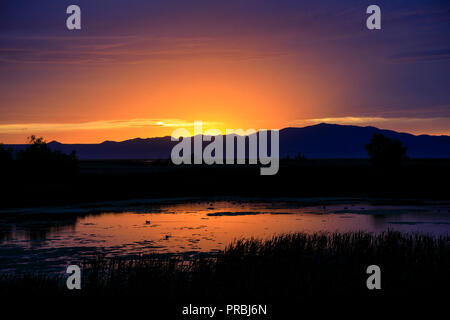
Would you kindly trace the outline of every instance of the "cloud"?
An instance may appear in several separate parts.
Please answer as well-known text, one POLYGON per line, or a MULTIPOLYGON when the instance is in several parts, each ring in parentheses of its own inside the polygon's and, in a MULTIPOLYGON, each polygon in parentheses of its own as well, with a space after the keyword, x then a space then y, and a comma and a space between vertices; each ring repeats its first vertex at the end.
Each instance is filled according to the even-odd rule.
POLYGON ((172 37, 145 37, 141 36, 95 37, 45 37, 1 37, 2 44, 0 48, 0 61, 8 63, 32 63, 55 64, 102 64, 115 63, 130 64, 154 61, 169 61, 179 59, 228 59, 234 61, 238 60, 261 59, 289 54, 289 52, 274 48, 264 52, 248 46, 236 46, 224 43, 210 37, 186 37, 182 38, 172 37))
POLYGON ((411 52, 405 52, 396 54, 389 57, 390 61, 397 63, 405 63, 422 62, 435 61, 446 60, 450 60, 450 49, 442 49, 438 50, 421 51, 411 52))
MULTIPOLYGON (((319 118, 307 119, 295 120, 289 123, 292 125, 309 125, 321 123, 331 123, 349 125, 373 124, 378 123, 386 123, 391 122, 400 123, 423 122, 440 121, 446 118, 445 117, 435 118, 421 118, 399 117, 394 117, 390 118, 386 117, 366 117, 348 116, 343 117, 335 117, 319 118)), ((450 120, 450 117, 447 118, 450 120)))
MULTIPOLYGON (((122 129, 127 128, 159 127, 190 128, 192 128, 194 123, 188 121, 176 119, 132 119, 130 120, 106 120, 77 123, 31 123, 9 124, 0 124, 0 134, 27 133, 42 132, 65 131, 88 130, 122 129)), ((221 124, 217 122, 203 122, 203 125, 208 126, 217 126, 221 124)))

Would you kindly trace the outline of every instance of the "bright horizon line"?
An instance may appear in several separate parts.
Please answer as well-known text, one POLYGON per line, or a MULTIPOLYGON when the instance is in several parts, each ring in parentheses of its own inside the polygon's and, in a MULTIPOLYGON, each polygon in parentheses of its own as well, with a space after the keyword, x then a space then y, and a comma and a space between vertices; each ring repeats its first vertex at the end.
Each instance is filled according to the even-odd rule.
MULTIPOLYGON (((80 130, 84 131, 93 130, 105 130, 143 128, 147 127, 174 128, 194 128, 194 121, 189 121, 177 119, 133 119, 129 120, 105 120, 74 123, 42 123, 0 124, 0 134, 23 134, 27 136, 35 135, 38 136, 46 136, 38 132, 64 132, 80 130)), ((304 119, 290 121, 278 128, 265 128, 253 129, 257 131, 265 129, 270 130, 280 130, 285 128, 296 127, 301 128, 320 124, 351 125, 365 127, 371 126, 379 128, 381 130, 388 130, 415 135, 446 136, 450 136, 449 132, 444 132, 436 134, 421 132, 409 132, 404 130, 392 128, 380 128, 377 124, 387 124, 396 122, 413 124, 419 122, 429 122, 438 120, 442 120, 448 117, 434 118, 419 118, 397 117, 388 118, 384 117, 364 117, 346 116, 344 117, 335 117, 304 119)), ((218 129, 224 127, 223 122, 207 121, 202 121, 203 128, 203 132, 207 130, 217 130, 217 134, 207 134, 214 135, 226 134, 226 129, 218 129)), ((73 143, 61 142, 56 139, 50 139, 50 141, 71 144, 94 144, 102 142, 81 142, 73 143)), ((111 140, 106 139, 102 141, 124 141, 141 138, 139 137, 111 140)), ((166 137, 171 135, 163 134, 140 139, 166 137)), ((0 143, 11 144, 19 144, 21 143, 5 142, 0 139, 0 143)), ((245 131, 254 128, 241 128, 245 131)), ((191 136, 195 135, 191 132, 191 136)), ((233 129, 236 130, 240 128, 233 129)))

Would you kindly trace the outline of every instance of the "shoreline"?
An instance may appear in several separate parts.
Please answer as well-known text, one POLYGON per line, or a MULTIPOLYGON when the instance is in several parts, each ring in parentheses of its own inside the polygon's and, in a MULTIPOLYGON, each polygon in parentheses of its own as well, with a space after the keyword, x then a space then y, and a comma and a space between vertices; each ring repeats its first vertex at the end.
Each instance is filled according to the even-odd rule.
POLYGON ((93 214, 103 212, 121 212, 128 209, 135 209, 141 206, 150 205, 160 206, 161 205, 169 205, 191 203, 220 202, 255 203, 284 203, 295 204, 297 208, 308 207, 321 206, 342 205, 346 204, 350 205, 361 204, 375 206, 422 206, 426 207, 433 206, 450 206, 450 200, 416 199, 377 198, 359 197, 318 197, 304 198, 282 197, 269 198, 263 197, 215 196, 217 197, 188 197, 135 199, 104 201, 88 202, 71 205, 61 206, 50 206, 20 207, 4 209, 0 209, 0 215, 19 214, 70 214, 74 214, 78 213, 83 214, 93 214))
POLYGON ((163 161, 150 163, 143 161, 80 161, 78 172, 71 176, 50 176, 38 170, 32 174, 21 172, 4 172, 4 182, 0 187, 2 198, 0 210, 24 208, 78 206, 110 202, 133 201, 138 198, 151 202, 169 199, 257 199, 287 200, 298 199, 366 199, 373 202, 406 203, 421 203, 433 201, 443 202, 450 201, 450 195, 444 185, 450 180, 450 160, 412 160, 396 170, 384 170, 371 166, 368 160, 319 160, 281 161, 279 173, 273 176, 259 176, 259 166, 207 166, 203 165, 179 166, 163 161))

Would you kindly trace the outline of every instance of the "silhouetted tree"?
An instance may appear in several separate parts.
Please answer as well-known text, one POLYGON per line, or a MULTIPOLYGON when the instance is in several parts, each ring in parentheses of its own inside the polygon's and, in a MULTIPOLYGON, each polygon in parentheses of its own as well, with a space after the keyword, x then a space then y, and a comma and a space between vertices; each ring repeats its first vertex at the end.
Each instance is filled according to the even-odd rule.
POLYGON ((28 138, 29 144, 27 148, 18 152, 17 155, 17 161, 22 168, 29 175, 37 176, 35 175, 57 176, 62 177, 76 173, 78 169, 78 160, 74 151, 69 155, 63 153, 57 150, 53 151, 42 137, 38 138, 33 135, 28 138))
POLYGON ((407 147, 403 146, 400 140, 387 137, 380 133, 375 133, 368 144, 365 147, 368 152, 370 158, 375 165, 385 167, 392 167, 400 165, 407 157, 407 147))

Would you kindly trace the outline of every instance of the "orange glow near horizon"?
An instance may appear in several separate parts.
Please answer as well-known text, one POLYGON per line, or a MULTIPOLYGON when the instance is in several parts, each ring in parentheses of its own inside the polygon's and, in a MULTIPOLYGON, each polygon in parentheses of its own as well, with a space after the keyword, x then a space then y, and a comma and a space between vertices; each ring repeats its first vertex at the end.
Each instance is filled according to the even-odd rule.
POLYGON ((177 128, 192 130, 193 121, 203 121, 205 129, 217 129, 224 133, 226 129, 280 129, 291 126, 299 127, 324 122, 343 124, 370 125, 417 134, 448 134, 448 118, 432 119, 384 118, 382 112, 373 116, 352 100, 359 93, 359 86, 369 74, 356 66, 322 62, 322 57, 315 57, 314 52, 302 51, 294 56, 288 54, 257 56, 258 51, 263 51, 264 46, 242 44, 241 53, 232 57, 226 56, 232 44, 222 44, 207 48, 215 55, 195 56, 188 49, 178 49, 175 56, 166 59, 142 61, 131 63, 28 64, 16 66, 25 77, 11 78, 10 82, 2 84, 3 104, 7 107, 0 120, 0 143, 25 143, 28 136, 33 135, 42 136, 48 141, 56 140, 62 143, 99 143, 106 140, 121 141, 129 139, 168 136, 177 128), (250 52, 256 57, 248 57, 250 52))
MULTIPOLYGON (((361 19, 365 13, 350 3, 310 1, 177 1, 173 4, 166 1, 84 1, 82 10, 86 13, 81 30, 67 30, 61 5, 52 0, 44 3, 10 1, 5 8, 5 19, 0 19, 0 143, 23 143, 32 134, 63 143, 99 143, 106 140, 122 141, 126 139, 170 136, 175 128, 187 128, 195 121, 204 121, 206 128, 227 129, 279 129, 295 126, 300 127, 323 122, 377 127, 416 134, 450 135, 450 94, 448 89, 450 60, 447 46, 448 30, 445 20, 448 6, 436 1, 419 6, 423 12, 413 26, 403 18, 390 21, 390 32, 369 32, 361 19)), ((394 6, 390 12, 391 16, 408 17, 412 9, 407 6, 394 6)))
POLYGON ((83 71, 69 68, 66 72, 71 74, 71 82, 63 82, 60 73, 52 74, 42 84, 24 83, 25 94, 13 94, 15 108, 6 115, 11 120, 6 123, 4 118, 0 123, 0 141, 7 143, 24 143, 27 136, 33 134, 43 136, 49 141, 56 140, 65 143, 97 143, 106 140, 123 140, 140 137, 168 136, 177 127, 183 127, 197 120, 204 121, 206 130, 213 128, 225 132, 225 129, 278 129, 287 123, 302 106, 314 105, 313 90, 290 92, 284 71, 268 66, 263 69, 260 62, 237 61, 188 61, 167 63, 124 66, 120 65, 83 71), (300 93, 301 100, 295 98, 300 93), (19 112, 24 119, 19 120, 19 112), (145 119, 136 123, 135 119, 145 119))

